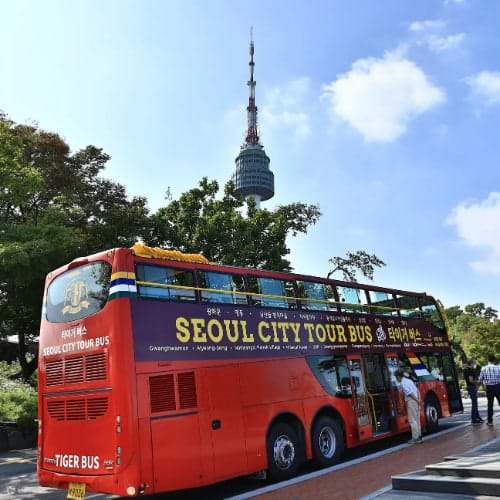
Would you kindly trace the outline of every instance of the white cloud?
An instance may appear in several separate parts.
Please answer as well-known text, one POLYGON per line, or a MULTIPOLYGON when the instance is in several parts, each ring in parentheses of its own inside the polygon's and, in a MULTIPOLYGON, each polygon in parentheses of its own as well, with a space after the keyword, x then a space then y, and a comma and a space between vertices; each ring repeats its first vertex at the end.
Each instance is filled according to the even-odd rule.
POLYGON ((496 192, 491 192, 487 199, 476 203, 462 203, 455 207, 450 215, 446 220, 447 223, 455 226, 458 234, 465 244, 472 247, 482 247, 486 249, 488 253, 485 259, 473 261, 469 264, 477 271, 491 273, 500 275, 500 225, 498 222, 500 219, 500 193, 496 192))
POLYGON ((306 77, 293 80, 281 87, 275 87, 266 92, 265 103, 262 107, 262 120, 264 124, 263 127, 278 127, 283 126, 292 129, 297 138, 305 138, 309 136, 311 131, 310 126, 310 116, 304 109, 306 108, 308 95, 310 91, 310 80, 306 77))
POLYGON ((409 31, 417 32, 435 30, 440 30, 446 27, 446 21, 437 19, 439 20, 433 20, 415 21, 409 24, 409 31))
POLYGON ((416 37, 415 43, 419 46, 424 46, 433 52, 438 53, 450 50, 457 49, 462 43, 466 37, 465 33, 460 33, 449 35, 443 35, 442 33, 447 26, 447 22, 440 19, 434 20, 415 21, 409 24, 409 31, 414 32, 416 37))
POLYGON ((446 100, 445 93, 431 83, 423 71, 413 62, 404 58, 401 53, 388 53, 382 58, 369 58, 356 61, 348 72, 339 76, 336 80, 323 86, 324 92, 323 96, 330 102, 332 112, 361 133, 367 140, 388 142, 396 139, 404 133, 413 119, 437 106, 446 100))
POLYGON ((483 71, 465 79, 466 83, 471 87, 473 94, 485 100, 488 105, 492 105, 500 103, 500 72, 483 71))
POLYGON ((452 50, 458 48, 465 38, 465 33, 458 33, 458 34, 440 37, 441 36, 431 35, 426 38, 424 42, 428 47, 431 51, 439 53, 448 50, 452 50))

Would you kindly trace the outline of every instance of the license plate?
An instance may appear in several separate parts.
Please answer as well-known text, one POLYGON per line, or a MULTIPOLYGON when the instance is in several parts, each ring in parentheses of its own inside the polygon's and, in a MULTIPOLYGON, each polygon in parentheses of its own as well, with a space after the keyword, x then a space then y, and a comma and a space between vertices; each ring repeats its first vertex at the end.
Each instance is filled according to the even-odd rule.
POLYGON ((86 483, 71 482, 69 484, 67 496, 68 499, 72 499, 81 500, 85 498, 86 483))

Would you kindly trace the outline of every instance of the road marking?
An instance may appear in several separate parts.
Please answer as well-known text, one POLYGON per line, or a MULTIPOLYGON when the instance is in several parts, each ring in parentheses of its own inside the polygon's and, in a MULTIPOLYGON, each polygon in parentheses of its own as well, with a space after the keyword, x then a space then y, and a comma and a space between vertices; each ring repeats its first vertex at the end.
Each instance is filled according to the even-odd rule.
POLYGON ((32 462, 36 462, 36 458, 34 457, 30 458, 18 459, 7 459, 3 461, 0 461, 0 466, 3 465, 5 465, 17 463, 32 462))

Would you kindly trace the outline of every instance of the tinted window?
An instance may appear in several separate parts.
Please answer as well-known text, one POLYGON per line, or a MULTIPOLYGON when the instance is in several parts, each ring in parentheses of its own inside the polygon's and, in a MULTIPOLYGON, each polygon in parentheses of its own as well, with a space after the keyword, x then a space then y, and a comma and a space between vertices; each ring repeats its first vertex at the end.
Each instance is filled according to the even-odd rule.
POLYGON ((333 293, 331 287, 322 283, 303 281, 297 281, 297 285, 301 299, 301 305, 302 309, 328 311, 326 310, 336 309, 336 305, 333 299, 333 293))
POLYGON ((399 295, 395 295, 396 301, 397 306, 402 317, 422 317, 418 306, 417 300, 415 296, 411 296, 401 295, 397 294, 399 295))
POLYGON ((371 309, 374 314, 383 315, 397 315, 397 312, 392 295, 388 293, 380 291, 374 291, 369 291, 370 303, 372 305, 371 309))
POLYGON ((324 389, 330 394, 342 397, 348 397, 352 395, 350 377, 345 356, 310 356, 306 358, 309 366, 324 389))
POLYGON ((198 282, 201 289, 201 298, 203 302, 222 303, 247 304, 247 301, 243 277, 238 275, 208 271, 198 271, 198 282))
POLYGON ((194 287, 194 281, 193 272, 189 270, 164 266, 157 266, 145 264, 137 264, 136 270, 138 294, 142 297, 155 298, 169 300, 196 301, 196 297, 194 287))
POLYGON ((350 287, 337 286, 337 291, 339 298, 340 304, 340 308, 342 312, 348 312, 367 313, 367 308, 363 306, 367 304, 366 294, 364 290, 350 287))
POLYGON ((60 323, 76 320, 86 317, 102 309, 106 303, 108 298, 111 272, 111 265, 106 262, 95 262, 72 269, 57 277, 49 286, 47 292, 46 315, 49 322, 60 323))
POLYGON ((252 304, 256 306, 271 307, 290 309, 296 308, 296 301, 294 293, 293 282, 272 278, 251 276, 248 278, 251 294, 252 304))
POLYGON ((426 297, 420 297, 420 303, 424 318, 431 322, 440 329, 444 329, 444 323, 436 303, 430 298, 426 297))

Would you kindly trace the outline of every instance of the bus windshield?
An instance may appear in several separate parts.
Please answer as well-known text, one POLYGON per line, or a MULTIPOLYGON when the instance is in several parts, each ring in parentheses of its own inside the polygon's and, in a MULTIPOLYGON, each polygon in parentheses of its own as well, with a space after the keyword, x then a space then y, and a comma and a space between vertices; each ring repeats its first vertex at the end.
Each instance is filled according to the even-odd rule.
POLYGON ((58 323, 82 319, 101 310, 107 302, 109 290, 111 271, 111 265, 106 262, 95 262, 72 269, 57 277, 50 285, 47 290, 47 298, 46 313, 48 321, 58 323))

